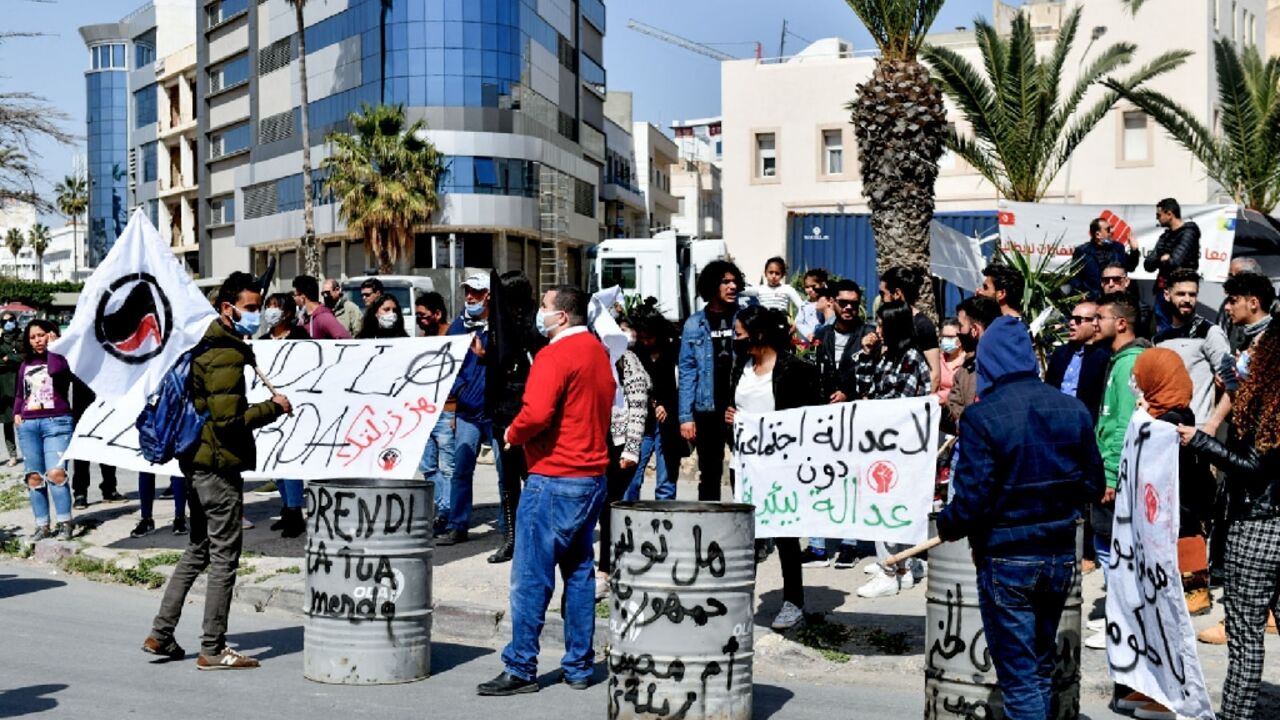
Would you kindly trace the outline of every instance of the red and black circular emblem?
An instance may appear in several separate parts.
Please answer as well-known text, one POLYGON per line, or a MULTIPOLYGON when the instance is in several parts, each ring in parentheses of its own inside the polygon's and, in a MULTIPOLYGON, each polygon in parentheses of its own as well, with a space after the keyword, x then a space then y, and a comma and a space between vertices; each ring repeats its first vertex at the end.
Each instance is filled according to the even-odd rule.
POLYGON ((111 355, 127 363, 134 364, 145 362, 162 352, 172 334, 172 311, 169 300, 154 277, 147 273, 133 273, 120 278, 113 282, 100 298, 95 316, 95 334, 102 347, 111 355))

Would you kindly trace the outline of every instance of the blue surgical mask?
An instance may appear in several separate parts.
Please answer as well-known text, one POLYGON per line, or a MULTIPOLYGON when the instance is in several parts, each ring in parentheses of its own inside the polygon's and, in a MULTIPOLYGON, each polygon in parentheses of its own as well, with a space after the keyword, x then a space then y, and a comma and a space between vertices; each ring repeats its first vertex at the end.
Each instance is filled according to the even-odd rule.
POLYGON ((17 327, 16 322, 12 321, 6 321, 3 326, 3 330, 6 332, 11 332, 15 331, 17 327))
POLYGON ((1240 381, 1244 381, 1248 377, 1250 362, 1250 353, 1247 349, 1238 357, 1235 368, 1237 375, 1240 381))
POLYGON ((259 329, 261 317, 259 312, 239 311, 240 317, 234 323, 235 330, 243 336, 255 336, 259 329))
POLYGON ((262 319, 268 329, 274 328, 282 321, 283 317, 282 309, 273 307, 264 310, 262 314, 262 319))
POLYGON ((485 306, 483 302, 478 303, 465 303, 465 313, 470 317, 478 317, 484 312, 485 306))
POLYGON ((955 352, 959 347, 959 342, 958 338, 942 338, 940 341, 940 348, 943 352, 950 353, 955 352))
POLYGON ((561 311, 544 311, 540 309, 537 312, 535 318, 535 326, 538 332, 543 336, 548 337, 550 333, 550 329, 546 323, 548 317, 556 314, 561 311))

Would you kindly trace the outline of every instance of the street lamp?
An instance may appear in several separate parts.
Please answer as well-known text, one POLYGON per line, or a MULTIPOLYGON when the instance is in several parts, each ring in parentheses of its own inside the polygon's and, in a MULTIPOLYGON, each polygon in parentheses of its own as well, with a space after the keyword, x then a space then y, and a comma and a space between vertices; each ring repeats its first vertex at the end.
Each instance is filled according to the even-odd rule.
MULTIPOLYGON (((1082 75, 1083 69, 1083 65, 1093 44, 1107 32, 1107 27, 1102 25, 1092 27, 1090 42, 1086 46, 1079 61, 1077 71, 1077 79, 1082 75)), ((1068 159, 1064 183, 1063 197, 1062 202, 1066 205, 1070 196, 1070 186, 1071 174, 1074 157, 1074 153, 1068 159)))

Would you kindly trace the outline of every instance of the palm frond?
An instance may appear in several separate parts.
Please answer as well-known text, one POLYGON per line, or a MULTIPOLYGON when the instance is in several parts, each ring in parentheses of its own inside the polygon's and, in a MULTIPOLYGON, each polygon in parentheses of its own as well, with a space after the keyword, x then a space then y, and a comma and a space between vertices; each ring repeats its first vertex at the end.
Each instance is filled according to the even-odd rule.
POLYGON ((924 40, 943 5, 943 0, 845 0, 851 9, 867 28, 883 57, 895 60, 915 60, 924 40))

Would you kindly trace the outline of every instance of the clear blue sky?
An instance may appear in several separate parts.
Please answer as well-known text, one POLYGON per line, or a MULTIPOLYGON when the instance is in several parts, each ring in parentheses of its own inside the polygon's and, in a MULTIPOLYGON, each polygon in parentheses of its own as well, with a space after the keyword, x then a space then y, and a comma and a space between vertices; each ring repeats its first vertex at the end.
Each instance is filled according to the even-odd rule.
MULTIPOLYGON (((810 40, 836 35, 849 39, 857 50, 871 47, 870 37, 843 0, 607 0, 608 22, 604 57, 611 89, 635 92, 635 118, 664 125, 672 121, 719 114, 719 67, 717 62, 626 28, 628 19, 632 18, 742 57, 752 56, 755 40, 763 43, 765 57, 777 56, 783 18, 794 35, 810 40)), ((78 136, 85 134, 85 90, 83 74, 89 56, 76 29, 82 25, 115 21, 144 4, 142 0, 54 0, 43 2, 8 0, 3 5, 5 30, 47 32, 49 37, 12 39, 0 44, 0 92, 29 91, 38 93, 69 116, 66 127, 78 136)), ((990 15, 991 0, 948 0, 934 27, 941 30, 971 24, 975 15, 990 15)), ((39 165, 50 183, 71 172, 73 156, 85 154, 82 139, 78 148, 41 144, 39 165)), ((787 54, 793 54, 807 43, 794 36, 787 37, 787 54)))

